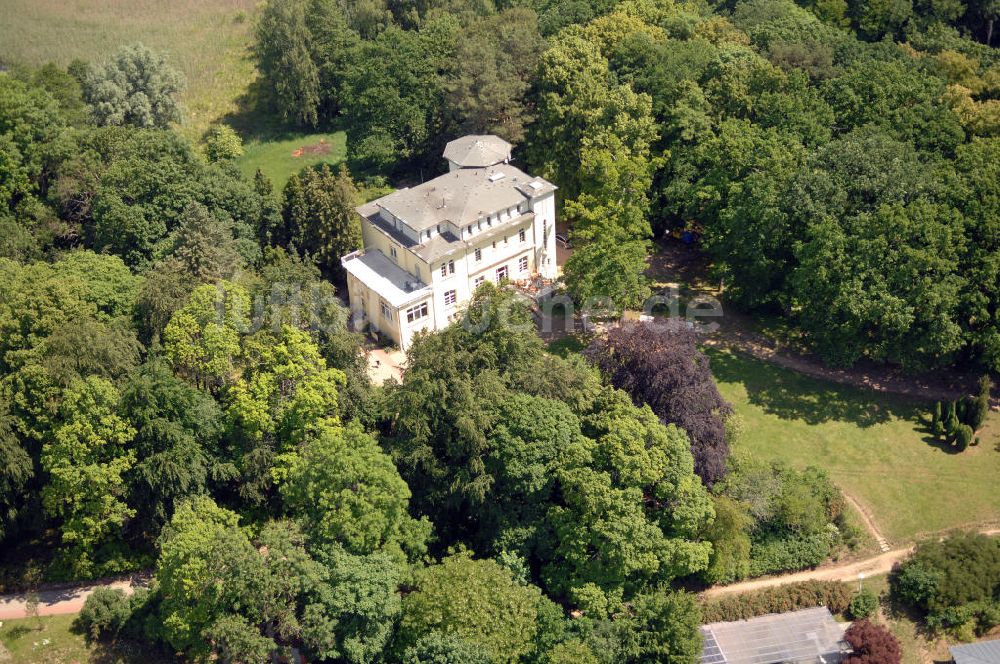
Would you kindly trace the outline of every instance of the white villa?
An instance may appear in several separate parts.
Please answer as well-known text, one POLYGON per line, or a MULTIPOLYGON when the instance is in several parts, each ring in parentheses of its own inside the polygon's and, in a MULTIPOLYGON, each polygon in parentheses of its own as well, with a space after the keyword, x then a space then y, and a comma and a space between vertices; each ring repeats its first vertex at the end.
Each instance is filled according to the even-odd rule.
POLYGON ((499 137, 471 135, 449 142, 444 152, 451 171, 421 185, 400 190, 356 208, 361 217, 364 248, 341 258, 347 277, 350 305, 356 326, 388 337, 406 351, 416 331, 435 330, 446 327, 460 308, 483 281, 525 280, 537 277, 556 278, 555 217, 555 186, 543 179, 530 176, 510 164, 511 145, 499 137))

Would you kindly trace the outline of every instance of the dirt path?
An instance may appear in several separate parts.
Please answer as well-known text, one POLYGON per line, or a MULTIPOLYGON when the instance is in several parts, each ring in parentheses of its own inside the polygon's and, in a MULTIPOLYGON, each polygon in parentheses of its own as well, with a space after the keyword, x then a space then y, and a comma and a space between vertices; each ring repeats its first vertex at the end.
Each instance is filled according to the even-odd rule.
MULTIPOLYGON (((859 580, 859 574, 863 574, 867 577, 890 572, 895 564, 902 560, 914 550, 914 544, 904 547, 894 549, 863 560, 828 566, 770 577, 761 578, 723 586, 714 586, 704 591, 702 596, 711 597, 734 593, 748 592, 764 588, 811 580, 836 581, 850 582, 859 580)), ((991 537, 1000 535, 1000 528, 985 528, 976 532, 991 537)))
MULTIPOLYGON (((79 613, 86 599, 99 587, 117 588, 130 595, 136 588, 146 586, 149 577, 137 575, 129 578, 63 588, 49 589, 42 589, 38 591, 39 604, 38 609, 38 616, 52 616, 79 613)), ((0 596, 0 621, 29 617, 27 611, 27 592, 0 596)))
POLYGON ((869 576, 890 572, 894 565, 899 562, 912 552, 913 546, 897 549, 860 561, 771 577, 752 580, 725 586, 715 586, 704 591, 704 596, 709 597, 727 594, 747 592, 790 583, 813 580, 836 581, 856 581, 860 573, 869 576))
POLYGON ((873 516, 867 508, 853 496, 841 490, 842 494, 849 503, 853 506, 860 516, 865 527, 872 535, 883 553, 889 552, 891 548, 886 537, 884 537, 876 525, 873 516))

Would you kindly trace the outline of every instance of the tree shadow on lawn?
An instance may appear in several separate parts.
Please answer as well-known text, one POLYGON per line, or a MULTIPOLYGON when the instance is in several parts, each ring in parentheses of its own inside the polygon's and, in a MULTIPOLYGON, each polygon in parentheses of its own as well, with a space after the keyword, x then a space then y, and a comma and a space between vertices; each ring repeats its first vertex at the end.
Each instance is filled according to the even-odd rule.
POLYGON ((289 140, 305 135, 319 133, 333 133, 343 128, 336 122, 322 123, 314 127, 297 125, 283 120, 280 113, 269 100, 267 91, 261 79, 257 78, 235 101, 237 109, 220 119, 239 133, 245 144, 252 141, 267 142, 289 140))
POLYGON ((918 417, 919 425, 918 432, 922 435, 921 440, 931 446, 951 455, 960 454, 961 452, 956 446, 946 440, 941 436, 935 433, 934 429, 929 416, 921 416, 918 417))
POLYGON ((920 416, 916 405, 902 401, 898 397, 877 393, 869 393, 853 388, 811 378, 735 352, 705 349, 710 359, 712 372, 720 382, 742 384, 746 389, 749 402, 780 418, 802 420, 809 424, 819 424, 832 421, 849 421, 861 427, 868 427, 895 419, 915 421, 920 416))
POLYGON ((89 664, 164 664, 168 662, 180 662, 181 660, 172 658, 160 651, 153 645, 146 643, 141 643, 125 639, 119 639, 115 641, 99 641, 90 643, 91 653, 88 660, 89 664))

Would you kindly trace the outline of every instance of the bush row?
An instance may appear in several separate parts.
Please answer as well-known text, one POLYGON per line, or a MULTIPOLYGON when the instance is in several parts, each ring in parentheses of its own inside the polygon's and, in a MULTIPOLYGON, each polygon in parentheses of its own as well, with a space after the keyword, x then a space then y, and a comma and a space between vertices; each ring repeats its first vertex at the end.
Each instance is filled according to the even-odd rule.
POLYGON ((848 609, 852 598, 852 592, 848 585, 840 582, 826 581, 806 581, 763 589, 758 591, 731 595, 705 601, 702 608, 703 623, 724 622, 747 619, 758 616, 821 606, 827 606, 832 613, 842 613, 848 609))

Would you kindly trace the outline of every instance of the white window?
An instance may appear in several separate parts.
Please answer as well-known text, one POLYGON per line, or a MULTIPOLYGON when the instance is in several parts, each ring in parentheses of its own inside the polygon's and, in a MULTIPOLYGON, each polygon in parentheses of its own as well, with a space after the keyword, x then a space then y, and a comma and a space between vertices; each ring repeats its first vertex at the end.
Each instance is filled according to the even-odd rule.
POLYGON ((456 290, 449 290, 444 292, 444 304, 447 306, 451 306, 455 304, 457 300, 457 294, 456 290))
POLYGON ((442 263, 440 271, 442 277, 446 277, 447 275, 447 265, 443 263, 442 263))
POLYGON ((478 288, 483 282, 484 282, 485 278, 484 276, 477 276, 474 280, 474 289, 478 288))
POLYGON ((523 273, 528 271, 528 260, 527 256, 521 256, 518 261, 518 266, 519 272, 523 273))
POLYGON ((504 243, 505 245, 508 244, 508 237, 506 236, 504 236, 504 243))
POLYGON ((477 262, 482 260, 482 252, 481 248, 477 248, 475 251, 475 259, 477 262))
POLYGON ((455 264, 453 260, 449 260, 448 265, 448 270, 450 274, 454 274, 455 272, 455 264))
POLYGON ((525 229, 520 229, 519 232, 519 242, 524 243, 526 240, 526 233, 525 229))
POLYGON ((392 310, 385 301, 380 301, 381 312, 383 317, 387 320, 392 320, 392 310))
POLYGON ((397 250, 395 246, 390 246, 391 257, 394 259, 398 258, 397 257, 397 250))
POLYGON ((427 302, 424 302, 411 308, 407 309, 406 314, 408 323, 412 323, 415 321, 428 315, 428 306, 427 302))
POLYGON ((508 276, 508 269, 506 265, 496 268, 496 281, 499 282, 507 278, 508 276))

